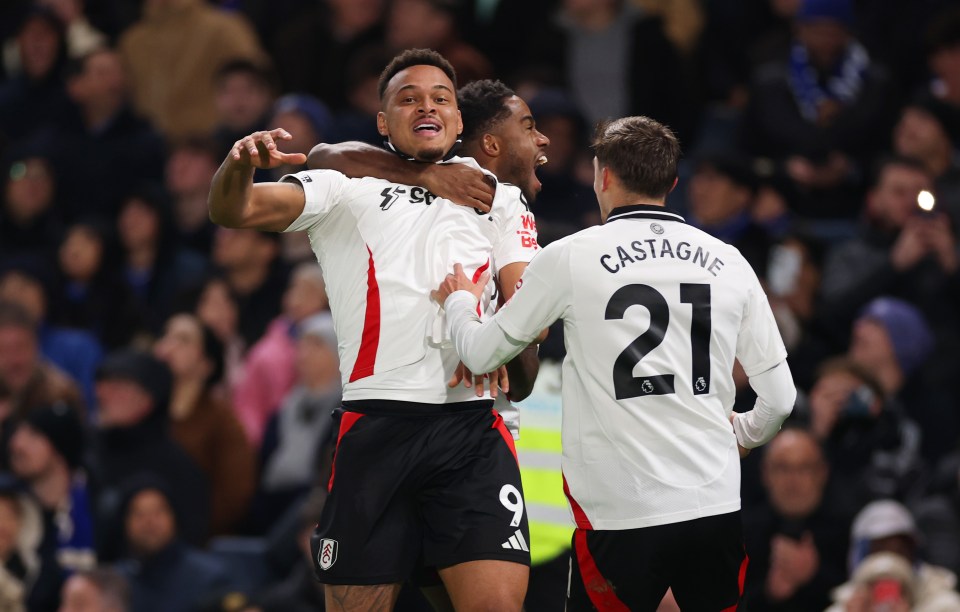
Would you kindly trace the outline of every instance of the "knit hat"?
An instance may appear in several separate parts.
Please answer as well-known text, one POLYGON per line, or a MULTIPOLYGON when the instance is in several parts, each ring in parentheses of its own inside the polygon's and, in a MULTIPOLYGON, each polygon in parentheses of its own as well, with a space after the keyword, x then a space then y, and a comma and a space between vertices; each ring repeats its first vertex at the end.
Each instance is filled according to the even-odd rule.
POLYGON ((889 297, 878 297, 864 307, 858 320, 868 319, 876 322, 883 326, 889 337, 898 363, 904 374, 908 375, 918 368, 928 358, 934 347, 934 338, 929 326, 920 311, 914 306, 902 300, 889 297))
POLYGON ((29 412, 24 419, 24 424, 40 434, 46 437, 57 453, 61 455, 72 470, 80 466, 84 448, 84 428, 79 414, 67 404, 62 402, 58 402, 53 404, 42 406, 29 412))
POLYGON ((853 24, 854 18, 852 7, 850 0, 803 0, 802 4, 798 11, 796 18, 798 22, 828 19, 850 27, 853 24))
POLYGON ((336 352, 338 345, 338 341, 333 323, 332 316, 326 312, 322 312, 306 318, 297 326, 298 337, 313 336, 321 340, 332 350, 336 352))
POLYGON ((166 414, 167 407, 171 391, 172 379, 169 369, 165 364, 146 352, 129 349, 121 349, 108 355, 97 370, 96 380, 126 380, 139 384, 154 400, 154 414, 161 413, 166 414))

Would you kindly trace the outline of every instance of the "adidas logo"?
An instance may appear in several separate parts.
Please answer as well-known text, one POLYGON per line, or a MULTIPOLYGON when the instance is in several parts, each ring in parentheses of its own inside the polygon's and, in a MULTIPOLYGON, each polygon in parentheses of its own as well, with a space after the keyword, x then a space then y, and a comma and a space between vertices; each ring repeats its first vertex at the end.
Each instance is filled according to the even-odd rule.
POLYGON ((514 535, 510 537, 507 541, 502 544, 502 548, 506 549, 521 550, 529 553, 529 548, 521 531, 517 530, 514 535))

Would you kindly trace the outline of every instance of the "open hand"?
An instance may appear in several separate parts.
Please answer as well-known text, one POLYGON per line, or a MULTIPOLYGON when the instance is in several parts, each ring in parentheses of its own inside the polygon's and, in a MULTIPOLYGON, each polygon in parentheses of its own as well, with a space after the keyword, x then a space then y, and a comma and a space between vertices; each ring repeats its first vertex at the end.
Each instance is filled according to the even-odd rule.
POLYGON ((466 290, 470 292, 479 300, 491 276, 489 271, 485 271, 475 283, 464 273, 462 264, 456 263, 452 274, 448 274, 437 290, 431 292, 431 298, 443 305, 449 295, 458 290, 466 290))
POLYGON ((455 387, 462 382, 466 388, 474 387, 477 397, 482 397, 484 393, 484 388, 485 380, 489 380, 489 389, 491 397, 495 398, 498 394, 498 389, 505 393, 509 393, 509 377, 505 366, 501 366, 496 370, 487 374, 477 375, 474 374, 461 362, 448 382, 449 389, 455 387))
POLYGON ((282 153, 277 147, 277 141, 284 140, 291 140, 292 136, 285 130, 278 128, 273 130, 255 132, 237 141, 231 149, 230 158, 243 164, 263 169, 272 169, 284 165, 301 165, 306 163, 306 155, 299 153, 282 153))

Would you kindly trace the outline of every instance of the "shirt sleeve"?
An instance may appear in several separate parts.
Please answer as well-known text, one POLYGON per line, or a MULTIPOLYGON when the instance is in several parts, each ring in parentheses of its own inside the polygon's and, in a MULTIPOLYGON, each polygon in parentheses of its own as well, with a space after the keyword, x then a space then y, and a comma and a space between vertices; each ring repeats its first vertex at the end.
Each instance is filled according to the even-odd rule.
POLYGON ((476 313, 476 300, 472 294, 464 291, 455 292, 448 297, 445 306, 449 333, 464 364, 473 372, 489 372, 516 356, 545 328, 562 316, 566 312, 570 297, 568 271, 561 272, 566 256, 566 249, 549 248, 543 250, 526 268, 513 298, 485 323, 481 323, 476 313))
POLYGON ((750 266, 744 262, 748 277, 747 282, 747 299, 738 336, 736 356, 743 367, 746 374, 750 377, 770 369, 786 359, 787 352, 766 295, 756 275, 750 266))
POLYGON ((501 269, 512 263, 521 262, 525 263, 530 262, 540 249, 537 240, 538 236, 534 217, 518 188, 511 185, 500 184, 497 188, 494 205, 494 209, 501 208, 505 214, 500 220, 500 231, 493 247, 493 260, 497 270, 501 269))
POLYGON ((283 176, 279 181, 297 183, 303 188, 305 196, 305 203, 303 211, 297 219, 286 228, 284 232, 302 231, 308 230, 316 225, 343 200, 343 191, 349 180, 341 173, 330 170, 309 170, 283 176))
POLYGON ((791 414, 796 398, 796 390, 788 364, 784 360, 771 369, 750 377, 748 382, 757 394, 757 399, 753 408, 749 411, 734 415, 733 426, 738 442, 741 446, 748 449, 757 447, 770 441, 780 429, 784 420, 791 414))

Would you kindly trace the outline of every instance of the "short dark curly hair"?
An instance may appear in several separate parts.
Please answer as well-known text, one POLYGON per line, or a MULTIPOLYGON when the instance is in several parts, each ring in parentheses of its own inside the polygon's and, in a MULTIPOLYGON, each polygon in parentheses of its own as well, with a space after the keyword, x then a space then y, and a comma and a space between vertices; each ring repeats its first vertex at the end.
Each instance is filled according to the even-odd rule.
POLYGON ((466 85, 457 92, 458 102, 464 127, 461 138, 464 142, 468 142, 487 133, 496 125, 510 116, 510 110, 505 103, 507 99, 515 95, 514 91, 498 80, 485 79, 472 82, 466 85))
POLYGON ((381 73, 378 84, 378 94, 382 103, 388 83, 398 73, 413 66, 424 65, 437 67, 442 70, 451 81, 455 92, 457 87, 456 73, 450 62, 439 53, 431 49, 408 49, 395 56, 381 73))

